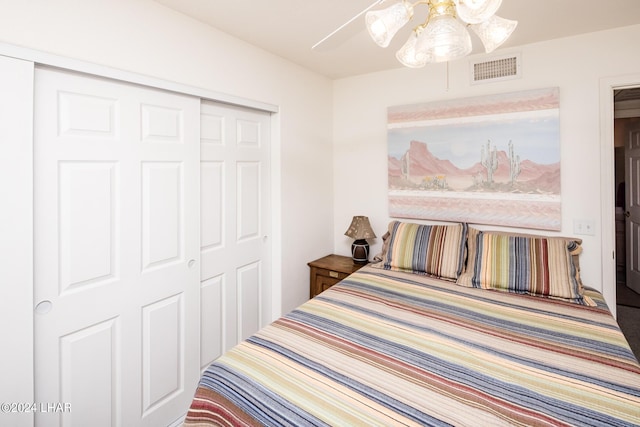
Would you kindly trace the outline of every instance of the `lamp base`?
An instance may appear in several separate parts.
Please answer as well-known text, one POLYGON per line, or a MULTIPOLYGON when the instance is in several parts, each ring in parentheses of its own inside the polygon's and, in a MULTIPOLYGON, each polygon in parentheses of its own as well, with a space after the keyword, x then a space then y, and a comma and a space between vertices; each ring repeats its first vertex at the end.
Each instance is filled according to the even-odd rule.
POLYGON ((354 241, 351 247, 351 251, 352 257, 353 262, 359 264, 364 264, 368 263, 369 251, 369 246, 368 242, 364 239, 359 239, 354 241))

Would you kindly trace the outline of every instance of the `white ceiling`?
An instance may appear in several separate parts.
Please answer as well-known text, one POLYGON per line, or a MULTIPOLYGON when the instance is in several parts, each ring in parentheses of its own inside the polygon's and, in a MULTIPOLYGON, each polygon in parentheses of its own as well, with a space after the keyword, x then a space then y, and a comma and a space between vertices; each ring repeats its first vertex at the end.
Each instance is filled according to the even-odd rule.
MULTIPOLYGON (((192 17, 233 36, 331 78, 338 78, 401 67, 395 58, 395 53, 405 42, 412 28, 422 22, 427 10, 426 6, 417 6, 413 22, 396 35, 390 46, 385 49, 378 47, 370 38, 364 26, 364 16, 360 17, 315 49, 310 48, 327 35, 372 4, 375 0, 260 0, 256 1, 222 0, 154 0, 159 3, 192 17)), ((510 39, 501 47, 510 47, 579 34, 640 23, 640 0, 505 0, 497 14, 502 17, 519 21, 518 27, 510 39)), ((474 53, 482 52, 480 41, 473 36, 474 53)), ((373 9, 382 9, 395 1, 389 0, 373 9)))

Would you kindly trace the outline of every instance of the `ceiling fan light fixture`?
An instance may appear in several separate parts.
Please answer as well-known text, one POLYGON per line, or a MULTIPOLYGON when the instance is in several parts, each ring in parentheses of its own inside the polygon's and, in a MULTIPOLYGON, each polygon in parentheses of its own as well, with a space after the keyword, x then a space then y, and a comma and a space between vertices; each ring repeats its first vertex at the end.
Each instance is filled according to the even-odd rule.
POLYGON ((472 44, 470 36, 464 25, 450 15, 438 15, 430 19, 418 44, 417 49, 423 52, 435 62, 443 62, 459 58, 468 55, 472 50, 472 44))
POLYGON ((455 0, 456 4, 457 7, 461 1, 465 1, 464 2, 470 10, 471 9, 475 10, 481 8, 488 0, 455 0))
POLYGON ((496 16, 495 13, 502 4, 502 0, 417 0, 412 4, 407 0, 403 0, 385 9, 366 12, 366 27, 374 41, 382 47, 387 47, 394 36, 413 16, 413 10, 418 5, 426 5, 429 9, 428 17, 422 25, 416 27, 409 38, 396 54, 396 58, 405 66, 418 69, 430 62, 445 62, 465 56, 472 52, 472 44, 469 28, 476 33, 482 42, 487 53, 492 51, 504 43, 516 28, 518 22, 496 16))
POLYGON ((476 10, 486 6, 487 3, 491 1, 492 0, 455 0, 457 6, 460 2, 463 2, 469 9, 476 10))
POLYGON ((470 28, 475 32, 482 42, 485 48, 486 53, 490 53, 505 42, 511 35, 517 26, 518 21, 505 19, 493 14, 493 16, 485 21, 478 24, 470 25, 470 28))
POLYGON ((496 13, 502 4, 502 0, 456 0, 456 5, 458 17, 468 24, 478 24, 490 18, 496 13))
POLYGON ((423 31, 423 27, 417 27, 411 34, 407 41, 396 54, 396 57, 400 63, 409 68, 419 68, 423 67, 428 63, 433 61, 426 51, 415 49, 420 42, 423 31))
POLYGON ((381 47, 387 47, 392 39, 399 29, 403 27, 413 16, 413 6, 404 0, 390 6, 388 8, 377 11, 370 11, 366 13, 365 18, 367 30, 374 41, 381 47))

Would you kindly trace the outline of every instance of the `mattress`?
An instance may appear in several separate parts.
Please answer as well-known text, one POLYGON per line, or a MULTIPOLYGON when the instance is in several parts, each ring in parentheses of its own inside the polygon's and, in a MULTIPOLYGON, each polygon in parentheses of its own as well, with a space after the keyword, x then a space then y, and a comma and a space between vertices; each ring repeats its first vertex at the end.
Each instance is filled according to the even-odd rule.
POLYGON ((640 425, 640 366, 599 292, 587 288, 584 292, 598 304, 592 307, 540 297, 465 287, 450 282, 421 275, 375 269, 367 266, 253 335, 220 357, 205 370, 183 425, 188 426, 232 425, 333 426, 451 425, 460 426, 542 425, 607 426, 640 425))

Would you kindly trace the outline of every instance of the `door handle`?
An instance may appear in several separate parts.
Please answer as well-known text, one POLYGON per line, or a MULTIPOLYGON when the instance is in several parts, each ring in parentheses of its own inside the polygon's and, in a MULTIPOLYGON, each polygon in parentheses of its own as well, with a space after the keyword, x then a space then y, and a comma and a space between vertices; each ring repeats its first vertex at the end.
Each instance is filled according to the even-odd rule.
POLYGON ((48 313, 52 310, 52 306, 53 306, 52 302, 48 300, 43 300, 36 305, 35 310, 36 314, 38 314, 43 315, 48 313))
POLYGON ((626 218, 630 217, 630 213, 629 211, 625 211, 624 215, 626 216, 624 217, 628 217, 626 218))

